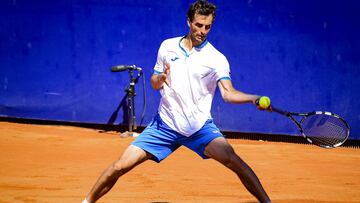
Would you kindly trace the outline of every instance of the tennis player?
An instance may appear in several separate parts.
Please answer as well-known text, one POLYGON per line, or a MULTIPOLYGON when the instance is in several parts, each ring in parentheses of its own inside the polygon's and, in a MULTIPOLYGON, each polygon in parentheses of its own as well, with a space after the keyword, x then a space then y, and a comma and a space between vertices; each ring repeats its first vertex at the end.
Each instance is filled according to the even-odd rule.
POLYGON ((211 106, 215 90, 218 85, 223 99, 227 102, 240 104, 245 103, 254 103, 260 96, 240 92, 233 87, 231 82, 229 64, 225 56, 221 53, 207 40, 207 36, 210 31, 216 15, 216 5, 203 0, 198 0, 189 7, 187 15, 187 23, 189 27, 189 33, 185 36, 168 39, 161 44, 151 80, 152 87, 161 92, 161 99, 157 114, 143 132, 129 145, 120 158, 103 172, 87 196, 83 203, 91 203, 95 202, 112 188, 119 178, 138 165, 147 160, 153 160, 159 163, 181 146, 186 146, 204 159, 211 158, 219 162, 234 172, 249 191, 261 202, 271 202, 255 173, 235 152, 214 123, 210 113, 211 106))

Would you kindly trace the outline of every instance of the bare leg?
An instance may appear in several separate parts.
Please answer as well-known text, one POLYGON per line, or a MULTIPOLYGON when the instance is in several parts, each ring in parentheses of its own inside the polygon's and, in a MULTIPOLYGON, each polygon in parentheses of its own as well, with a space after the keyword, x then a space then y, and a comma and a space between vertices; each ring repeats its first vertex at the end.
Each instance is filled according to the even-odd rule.
POLYGON ((152 156, 143 150, 135 146, 131 145, 125 150, 121 158, 117 160, 104 171, 95 184, 85 199, 90 203, 95 202, 109 191, 114 185, 120 177, 138 165, 149 159, 152 156))
POLYGON ((253 171, 234 151, 232 147, 226 140, 227 139, 220 137, 222 138, 217 138, 212 141, 208 145, 205 150, 205 154, 209 157, 214 159, 218 161, 237 174, 241 181, 250 193, 254 195, 260 202, 265 203, 270 203, 271 201, 265 191, 256 175, 253 171))

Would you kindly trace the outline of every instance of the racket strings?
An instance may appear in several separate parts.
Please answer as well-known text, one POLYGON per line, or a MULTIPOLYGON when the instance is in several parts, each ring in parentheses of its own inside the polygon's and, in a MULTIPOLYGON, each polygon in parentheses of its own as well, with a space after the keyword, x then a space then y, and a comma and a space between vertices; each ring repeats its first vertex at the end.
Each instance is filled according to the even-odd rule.
POLYGON ((346 124, 340 119, 336 117, 330 115, 324 114, 314 114, 304 119, 302 123, 302 127, 303 131, 307 138, 311 140, 315 144, 322 146, 329 147, 334 147, 339 145, 343 143, 347 139, 348 133, 348 129, 346 124))

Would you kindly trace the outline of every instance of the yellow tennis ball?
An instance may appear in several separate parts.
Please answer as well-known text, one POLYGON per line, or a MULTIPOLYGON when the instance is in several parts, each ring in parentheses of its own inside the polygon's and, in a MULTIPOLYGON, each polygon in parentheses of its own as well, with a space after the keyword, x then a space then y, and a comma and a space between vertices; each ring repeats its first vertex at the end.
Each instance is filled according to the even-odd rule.
POLYGON ((260 96, 259 102, 259 106, 263 109, 268 109, 270 105, 271 101, 270 103, 270 98, 266 96, 262 96, 261 98, 260 96))

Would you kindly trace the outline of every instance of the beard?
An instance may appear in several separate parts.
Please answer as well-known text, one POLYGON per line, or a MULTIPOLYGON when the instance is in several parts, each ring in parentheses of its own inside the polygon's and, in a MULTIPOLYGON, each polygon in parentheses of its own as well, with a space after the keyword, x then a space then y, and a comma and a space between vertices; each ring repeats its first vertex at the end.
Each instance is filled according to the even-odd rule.
POLYGON ((198 45, 204 42, 206 38, 206 36, 204 35, 194 34, 192 37, 193 44, 195 41, 196 45, 198 45))

